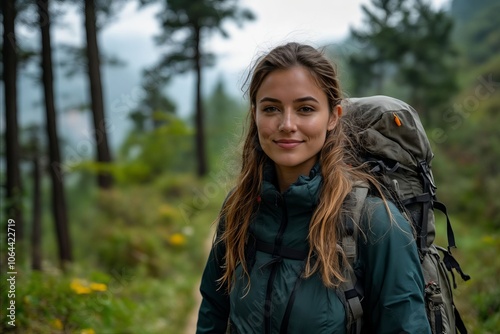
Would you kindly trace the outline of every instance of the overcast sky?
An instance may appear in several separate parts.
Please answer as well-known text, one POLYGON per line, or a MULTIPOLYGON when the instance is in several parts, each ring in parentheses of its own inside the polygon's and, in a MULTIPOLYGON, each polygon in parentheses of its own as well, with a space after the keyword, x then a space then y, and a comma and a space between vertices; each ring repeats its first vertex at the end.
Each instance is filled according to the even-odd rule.
MULTIPOLYGON (((225 69, 238 70, 248 65, 256 53, 279 43, 290 40, 299 40, 305 42, 316 43, 320 41, 341 39, 347 35, 350 25, 359 23, 361 16, 360 4, 369 1, 313 0, 243 0, 239 2, 241 6, 249 9, 256 14, 256 20, 244 24, 242 28, 238 28, 234 22, 227 22, 225 26, 231 35, 227 40, 216 34, 204 47, 213 50, 221 57, 219 63, 223 63, 225 69)), ((157 22, 153 17, 158 7, 152 7, 136 12, 135 5, 129 4, 120 15, 121 19, 104 31, 103 38, 110 40, 123 38, 123 36, 134 37, 140 37, 148 39, 159 31, 157 22)), ((155 60, 155 55, 151 54, 151 60, 155 60)))
MULTIPOLYGON (((256 16, 256 20, 247 22, 240 28, 233 22, 227 22, 225 26, 231 38, 225 39, 217 33, 205 43, 204 48, 213 52, 217 55, 217 62, 215 67, 205 71, 204 91, 210 90, 213 82, 223 75, 232 94, 241 96, 240 89, 245 71, 256 55, 278 44, 288 41, 294 40, 318 45, 322 42, 340 40, 348 34, 349 26, 359 21, 361 16, 360 2, 332 0, 330 1, 318 0, 243 0, 240 5, 253 11, 256 16)), ((125 39, 140 41, 141 45, 135 48, 129 42, 128 49, 133 49, 128 57, 130 63, 141 62, 145 65, 153 63, 159 55, 159 50, 153 43, 150 37, 158 33, 158 26, 155 19, 151 19, 158 8, 151 8, 139 12, 135 12, 135 6, 128 6, 123 12, 119 21, 107 29, 103 34, 103 39, 111 41, 119 41, 123 45, 127 45, 125 39)), ((168 89, 172 97, 176 100, 179 114, 185 115, 191 112, 194 105, 193 94, 194 85, 192 75, 188 75, 173 82, 168 89)), ((116 45, 111 48, 115 50, 120 46, 116 45)))
MULTIPOLYGON (((241 29, 233 22, 227 22, 225 26, 230 35, 230 39, 225 39, 215 34, 203 47, 217 54, 217 65, 213 68, 204 71, 205 79, 203 83, 206 92, 210 90, 219 77, 223 76, 231 94, 241 97, 241 86, 245 71, 256 56, 279 44, 289 41, 298 41, 318 46, 328 43, 338 42, 347 37, 350 27, 362 27, 362 17, 361 4, 368 4, 369 0, 352 1, 338 0, 240 0, 240 5, 251 10, 256 16, 256 21, 246 22, 241 29)), ((105 94, 106 114, 113 120, 112 141, 116 144, 120 142, 127 122, 124 110, 130 110, 139 99, 141 72, 144 68, 153 65, 158 59, 161 50, 154 44, 153 38, 159 31, 157 20, 154 16, 159 7, 152 6, 138 11, 136 2, 131 2, 120 12, 119 16, 102 31, 99 37, 100 45, 103 52, 116 56, 125 61, 126 66, 118 68, 104 68, 103 75, 105 94)), ((81 123, 90 124, 82 115, 71 111, 71 106, 88 101, 86 83, 82 78, 78 80, 70 80, 56 75, 56 87, 60 92, 57 98, 59 109, 64 109, 64 116, 60 120, 64 133, 73 135, 89 130, 81 123)), ((173 81, 167 88, 167 93, 176 101, 179 115, 186 116, 192 112, 195 103, 193 97, 194 84, 192 75, 186 75, 173 81)), ((60 43, 83 44, 84 36, 82 20, 82 10, 72 10, 66 16, 64 30, 56 26, 52 28, 54 46, 60 43)), ((40 88, 32 92, 33 87, 32 83, 28 99, 21 97, 20 106, 21 112, 20 119, 43 120, 43 112, 35 111, 40 105, 41 95, 40 88), (38 102, 37 108, 33 100, 38 102)), ((439 7, 446 5, 448 0, 431 0, 434 6, 439 7)), ((56 51, 54 57, 56 61, 60 55, 56 51)))

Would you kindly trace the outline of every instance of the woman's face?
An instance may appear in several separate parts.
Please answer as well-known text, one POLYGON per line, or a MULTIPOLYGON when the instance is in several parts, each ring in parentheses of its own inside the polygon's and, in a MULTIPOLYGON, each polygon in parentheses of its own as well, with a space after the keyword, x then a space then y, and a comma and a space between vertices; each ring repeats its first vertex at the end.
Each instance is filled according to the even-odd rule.
POLYGON ((263 150, 270 159, 274 161, 279 174, 287 173, 289 175, 307 175, 317 160, 317 156, 324 144, 327 132, 335 127, 338 115, 341 111, 340 106, 336 106, 335 112, 331 113, 329 109, 327 97, 306 68, 299 66, 284 70, 277 70, 268 74, 257 91, 255 105, 255 119, 258 132, 259 141, 263 150))

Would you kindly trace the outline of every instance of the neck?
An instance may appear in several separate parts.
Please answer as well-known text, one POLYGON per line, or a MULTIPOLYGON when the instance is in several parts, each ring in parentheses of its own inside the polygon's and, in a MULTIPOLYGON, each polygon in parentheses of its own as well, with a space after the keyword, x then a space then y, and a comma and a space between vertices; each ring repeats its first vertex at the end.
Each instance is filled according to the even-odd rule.
POLYGON ((295 173, 297 172, 292 172, 289 170, 285 170, 282 168, 277 168, 276 171, 278 183, 279 188, 282 193, 286 191, 290 186, 292 184, 296 181, 300 174, 295 173))
POLYGON ((292 184, 296 182, 300 175, 305 175, 305 176, 309 175, 310 171, 313 167, 313 166, 306 165, 301 168, 294 167, 290 168, 275 165, 278 186, 281 193, 285 192, 292 184))

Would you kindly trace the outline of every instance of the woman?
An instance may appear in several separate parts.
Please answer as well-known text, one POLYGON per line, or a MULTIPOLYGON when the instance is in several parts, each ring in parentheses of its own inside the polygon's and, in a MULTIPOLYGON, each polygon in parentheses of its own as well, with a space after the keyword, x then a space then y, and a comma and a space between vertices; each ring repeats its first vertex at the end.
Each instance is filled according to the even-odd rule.
POLYGON ((354 266, 363 294, 363 331, 367 333, 430 333, 424 308, 423 293, 424 283, 411 228, 392 203, 386 200, 376 181, 354 160, 348 149, 350 145, 341 116, 341 92, 335 68, 321 53, 312 47, 295 43, 290 43, 273 49, 254 65, 248 92, 250 104, 249 127, 244 144, 241 171, 235 187, 226 200, 219 215, 217 235, 204 272, 200 289, 203 297, 198 320, 197 333, 225 333, 227 326, 234 333, 346 333, 348 329, 345 305, 337 291, 346 279, 346 255, 340 246, 345 224, 353 210, 350 194, 356 181, 370 184, 374 195, 367 198, 359 225, 358 256, 354 266))

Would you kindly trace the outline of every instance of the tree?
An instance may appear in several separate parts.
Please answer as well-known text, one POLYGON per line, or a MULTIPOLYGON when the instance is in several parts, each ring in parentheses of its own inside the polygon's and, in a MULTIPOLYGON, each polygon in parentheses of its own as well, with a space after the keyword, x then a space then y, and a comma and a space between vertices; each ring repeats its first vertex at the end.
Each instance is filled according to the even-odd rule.
POLYGON ((444 10, 434 11, 427 0, 372 0, 372 9, 363 4, 362 9, 365 15, 367 25, 366 29, 350 29, 354 40, 364 45, 362 52, 353 54, 350 58, 350 64, 355 78, 354 83, 355 89, 358 94, 374 93, 381 94, 391 85, 397 88, 397 95, 411 104, 419 111, 427 123, 433 123, 436 117, 431 113, 450 99, 457 89, 455 69, 456 51, 451 42, 452 20, 444 10))
MULTIPOLYGON (((102 89, 100 66, 99 48, 97 40, 96 9, 94 0, 84 1, 85 7, 85 26, 87 45, 88 70, 90 90, 94 127, 94 134, 97 151, 97 162, 104 164, 108 164, 112 162, 108 141, 102 89)), ((107 172, 100 171, 98 175, 98 184, 100 188, 105 189, 111 188, 113 183, 112 176, 107 172)))
POLYGON ((500 73, 500 60, 498 30, 498 22, 494 15, 500 8, 498 1, 484 0, 473 3, 460 0, 453 0, 451 13, 457 23, 455 27, 455 41, 463 52, 462 88, 442 114, 446 126, 436 141, 441 152, 441 168, 435 168, 437 176, 442 179, 441 184, 450 184, 439 191, 444 202, 449 202, 451 211, 456 212, 464 219, 474 220, 478 224, 494 229, 500 227, 500 203, 490 200, 496 197, 496 193, 500 186, 500 169, 498 163, 500 156, 500 135, 497 128, 500 121, 500 96, 498 92, 500 73))
POLYGON ((451 3, 451 7, 450 11, 452 16, 455 20, 459 22, 468 21, 472 21, 477 14, 478 11, 481 11, 487 8, 489 9, 493 9, 491 6, 495 4, 497 0, 476 0, 472 2, 468 0, 452 0, 451 3))
POLYGON ((245 113, 245 106, 237 100, 228 94, 222 78, 219 78, 211 95, 208 97, 206 105, 207 115, 206 125, 208 138, 207 139, 209 156, 217 160, 220 160, 220 155, 224 153, 224 149, 237 138, 238 132, 241 136, 243 128, 239 129, 235 128, 235 124, 242 124, 245 113))
POLYGON ((41 137, 41 127, 37 125, 32 125, 25 128, 22 132, 26 133, 28 137, 23 144, 21 134, 22 159, 29 160, 32 164, 32 219, 31 236, 30 240, 32 265, 30 266, 34 270, 42 270, 42 205, 41 200, 42 196, 41 191, 42 169, 46 169, 41 166, 44 159, 41 153, 40 141, 41 137))
POLYGON ((467 65, 480 65, 486 63, 491 56, 500 53, 500 20, 497 19, 496 14, 500 9, 500 3, 493 0, 484 0, 472 3, 460 0, 456 0, 452 2, 451 13, 455 19, 454 40, 459 46, 463 56, 465 57, 467 65))
POLYGON ((137 108, 128 115, 134 124, 134 130, 139 132, 146 131, 148 127, 152 130, 156 129, 165 123, 169 116, 174 115, 176 110, 176 105, 162 90, 163 86, 168 83, 169 79, 161 76, 158 72, 156 68, 146 69, 143 73, 143 94, 142 98, 139 102, 137 108), (149 127, 146 123, 150 123, 149 127))
POLYGON ((118 151, 117 160, 120 164, 116 173, 118 182, 123 181, 130 184, 152 181, 162 173, 185 172, 189 171, 189 166, 194 165, 191 161, 192 144, 190 140, 193 132, 187 123, 175 116, 176 105, 162 90, 168 82, 169 78, 162 76, 158 69, 154 67, 143 71, 142 90, 142 96, 136 107, 128 115, 133 124, 133 128, 129 133, 118 151))
POLYGON ((72 260, 72 253, 69 232, 65 197, 64 192, 64 176, 61 172, 61 158, 59 149, 59 145, 54 98, 52 60, 50 28, 50 13, 48 0, 38 0, 39 25, 41 34, 41 44, 42 48, 41 55, 42 75, 47 123, 46 127, 49 147, 50 170, 50 174, 52 186, 52 210, 54 217, 59 250, 59 257, 62 265, 72 260))
MULTIPOLYGON (((167 45, 167 51, 159 63, 159 68, 164 69, 167 76, 191 71, 195 72, 195 97, 196 101, 195 110, 195 140, 197 163, 197 174, 202 177, 207 173, 208 169, 205 145, 204 120, 204 113, 202 101, 202 68, 214 64, 214 54, 203 50, 203 43, 213 31, 217 31, 225 37, 229 36, 223 26, 224 21, 232 20, 240 24, 246 20, 250 20, 254 18, 253 14, 248 10, 239 8, 236 0, 193 0, 189 1, 177 0, 162 0, 163 8, 158 16, 163 32, 157 38, 158 45, 167 45)), ((156 2, 159 0, 141 0, 143 4, 156 2)))
POLYGON ((7 178, 6 183, 7 217, 16 221, 16 239, 22 239, 24 235, 23 222, 21 208, 21 182, 19 164, 19 154, 17 108, 17 47, 15 29, 15 20, 16 16, 15 1, 11 0, 3 0, 1 6, 3 17, 3 46, 2 50, 3 62, 4 97, 5 107, 5 129, 6 151, 6 174, 7 178))

